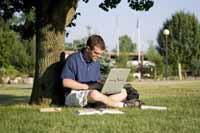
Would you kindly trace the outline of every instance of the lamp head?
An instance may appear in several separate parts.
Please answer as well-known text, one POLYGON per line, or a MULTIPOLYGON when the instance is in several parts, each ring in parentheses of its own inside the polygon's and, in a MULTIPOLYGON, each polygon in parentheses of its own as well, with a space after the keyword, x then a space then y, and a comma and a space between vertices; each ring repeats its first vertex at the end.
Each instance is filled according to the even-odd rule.
POLYGON ((168 36, 170 33, 168 29, 164 29, 163 32, 164 35, 168 36))

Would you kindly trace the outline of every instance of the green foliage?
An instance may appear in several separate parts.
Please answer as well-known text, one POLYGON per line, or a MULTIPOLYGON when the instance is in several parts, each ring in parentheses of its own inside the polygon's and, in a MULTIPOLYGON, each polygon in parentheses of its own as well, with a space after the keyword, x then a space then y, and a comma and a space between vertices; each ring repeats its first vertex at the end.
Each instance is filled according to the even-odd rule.
POLYGON ((36 21, 35 16, 35 8, 34 8, 37 4, 35 3, 34 5, 34 1, 30 0, 31 1, 21 0, 1 0, 0 3, 0 8, 1 14, 0 12, 0 17, 2 17, 4 21, 9 22, 9 26, 11 26, 13 30, 14 30, 20 33, 22 37, 28 37, 32 38, 35 32, 35 25, 36 21), (22 14, 22 16, 20 17, 16 17, 13 15, 17 12, 22 14), (14 19, 12 18, 15 17, 14 19))
MULTIPOLYGON (((125 35, 124 35, 120 37, 119 38, 119 57, 117 57, 116 62, 116 67, 127 67, 127 62, 129 58, 129 53, 131 53, 135 51, 136 49, 136 44, 132 42, 131 38, 129 36, 125 35)), ((115 49, 112 51, 116 51, 115 49)))
MULTIPOLYGON (((52 15, 56 9, 56 5, 54 2, 56 1, 48 1, 50 2, 46 3, 43 1, 37 2, 39 1, 30 1, 22 0, 18 1, 12 0, 11 1, 5 0, 1 0, 0 3, 0 8, 1 14, 0 12, 0 17, 2 17, 4 21, 9 22, 9 26, 13 27, 11 28, 13 29, 21 34, 21 37, 19 37, 15 43, 20 43, 18 40, 20 40, 19 38, 32 39, 32 38, 35 34, 36 26, 39 26, 36 24, 41 24, 39 25, 41 26, 36 28, 40 28, 46 24, 46 18, 45 16, 47 12, 52 14, 48 15, 52 17, 52 15), (17 12, 21 14, 21 15, 17 17, 13 15, 17 12), (14 17, 12 16, 16 17, 14 19, 10 19, 14 17), (41 20, 39 19, 42 18, 41 20)), ((151 0, 141 0, 137 1, 133 0, 129 0, 128 3, 130 8, 134 10, 147 10, 153 6, 153 1, 151 0)), ((15 50, 20 50, 20 51, 17 56, 16 55, 12 61, 15 65, 16 64, 17 68, 21 68, 23 66, 28 66, 30 59, 28 58, 29 59, 24 58, 25 54, 26 53, 22 51, 22 46, 18 45, 15 50), (20 58, 24 60, 22 64, 17 62, 21 59, 20 58)), ((116 7, 121 1, 122 0, 109 1, 111 0, 105 0, 99 4, 99 7, 105 10, 111 9, 116 7)), ((80 47, 83 47, 82 42, 76 42, 75 40, 73 47, 75 44, 75 48, 71 48, 74 49, 80 49, 80 47)), ((2 60, 5 58, 1 58, 1 64, 0 65, 3 65, 2 62, 4 62, 4 66, 5 65, 10 63, 7 60, 5 61, 2 60)), ((75 13, 74 15, 74 19, 72 19, 72 21, 77 18, 77 16, 81 14, 79 13, 75 13)), ((5 59, 9 58, 8 56, 12 55, 8 52, 3 55, 7 57, 5 59)), ((79 1, 73 1, 74 6, 79 1)), ((87 3, 90 0, 82 0, 87 3)), ((48 19, 48 21, 52 21, 54 19, 48 19)), ((67 4, 65 3, 67 7, 68 5, 67 4)), ((14 35, 9 35, 12 36, 16 36, 14 35)), ((64 26, 63 29, 64 31, 64 26)))
POLYGON ((70 51, 71 51, 75 50, 73 46, 73 43, 65 43, 65 50, 70 51))
POLYGON ((20 62, 23 64, 19 67, 19 71, 20 70, 27 73, 31 76, 35 75, 34 74, 35 58, 35 39, 33 38, 34 39, 26 40, 22 40, 22 46, 23 46, 21 50, 21 56, 18 58, 20 58, 20 62), (25 52, 22 52, 23 51, 25 52))
POLYGON ((149 47, 146 53, 147 54, 145 54, 149 61, 154 62, 152 63, 156 63, 155 64, 154 70, 155 69, 154 71, 155 77, 156 79, 157 75, 161 75, 163 71, 163 58, 158 52, 156 49, 156 48, 153 44, 153 42, 151 42, 149 47))
POLYGON ((66 43, 65 46, 65 50, 71 50, 76 51, 80 50, 85 47, 86 42, 87 38, 88 37, 85 37, 81 39, 74 40, 73 43, 66 43))
POLYGON ((200 57, 200 26, 199 22, 195 16, 194 14, 186 13, 182 11, 175 13, 171 18, 164 23, 158 35, 158 41, 159 45, 157 48, 162 57, 163 56, 165 55, 165 38, 163 34, 163 30, 166 28, 169 29, 170 33, 167 40, 167 44, 169 57, 168 60, 170 65, 173 69, 173 71, 177 71, 177 63, 181 63, 184 67, 186 70, 190 68, 192 58, 196 58, 199 59, 200 57))
MULTIPOLYGON (((134 10, 143 10, 147 11, 153 6, 154 2, 155 1, 149 0, 128 0, 129 7, 134 10)), ((109 11, 109 9, 112 9, 117 7, 117 5, 122 1, 120 0, 104 0, 104 2, 103 2, 98 6, 101 8, 105 11, 109 11)), ((87 2, 90 0, 82 0, 87 2)))
POLYGON ((87 38, 86 36, 85 38, 83 38, 79 40, 75 40, 73 41, 73 45, 74 49, 79 50, 85 47, 86 42, 87 38))
POLYGON ((123 53, 119 53, 121 54, 117 57, 115 65, 116 67, 123 68, 127 67, 127 63, 129 56, 128 58, 128 53, 124 52, 123 53))
POLYGON ((10 30, 8 25, 4 23, 4 22, 1 18, 0 23, 0 63, 0 67, 5 68, 7 69, 5 70, 9 70, 9 67, 15 67, 12 69, 16 69, 19 71, 31 73, 33 73, 34 67, 34 46, 33 41, 24 40, 22 41, 19 35, 11 30, 10 30))
MULTIPOLYGON (((0 15, 5 21, 9 21, 13 16, 13 14, 17 12, 21 12, 24 16, 23 19, 24 23, 21 25, 16 25, 15 24, 14 29, 21 33, 23 38, 31 38, 34 36, 36 28, 36 13, 38 13, 38 15, 47 14, 52 17, 49 13, 54 13, 51 11, 54 11, 59 10, 54 6, 57 4, 53 3, 56 1, 49 1, 47 2, 43 1, 25 0, 1 0, 0 3, 0 11, 1 11, 0 15)), ((127 2, 130 8, 137 11, 143 11, 143 10, 147 11, 153 6, 154 2, 153 0, 128 0, 127 2)), ((116 8, 117 6, 121 1, 122 0, 105 0, 102 2, 100 2, 99 6, 102 10, 107 11, 110 9, 116 8)), ((81 15, 78 11, 74 15, 73 19, 70 21, 72 22, 67 25, 69 27, 76 26, 75 22, 74 21, 77 17, 81 15)), ((71 2, 75 5, 70 5, 72 6, 76 5, 75 3, 79 2, 77 0, 73 0, 73 2, 71 2)), ((82 0, 86 3, 90 2, 88 1, 90 0, 82 0)), ((46 20, 42 20, 42 22, 39 22, 40 24, 46 20)), ((63 5, 65 4, 63 0, 63 5)))
POLYGON ((120 52, 130 52, 128 53, 133 52, 136 50, 136 44, 132 42, 131 38, 127 35, 122 35, 124 36, 119 37, 119 48, 120 52))
POLYGON ((0 77, 4 76, 8 76, 15 77, 21 75, 21 73, 12 66, 10 65, 9 64, 6 68, 2 67, 0 69, 0 77))
POLYGON ((135 74, 136 70, 136 66, 132 66, 127 68, 131 69, 130 70, 130 72, 127 79, 128 82, 133 82, 135 78, 133 75, 134 72, 135 74))
POLYGON ((101 74, 106 75, 109 73, 111 67, 110 64, 111 61, 107 52, 103 53, 103 54, 100 59, 100 63, 101 65, 100 66, 101 74))
POLYGON ((11 24, 11 28, 15 31, 21 34, 21 38, 28 40, 32 39, 34 36, 36 32, 35 24, 36 20, 36 15, 34 7, 33 9, 32 9, 28 12, 23 12, 17 13, 20 15, 14 16, 12 17, 16 19, 15 20, 11 19, 10 18, 11 24))
MULTIPOLYGON (((120 51, 119 55, 116 60, 115 67, 124 68, 126 68, 127 67, 127 63, 129 59, 129 54, 135 52, 136 48, 136 44, 132 42, 131 38, 127 35, 122 35, 124 36, 119 37, 119 53, 120 51)), ((130 67, 131 69, 131 71, 128 77, 128 81, 133 81, 134 77, 133 76, 134 71, 135 73, 135 69, 134 67, 130 67)))
POLYGON ((200 74, 200 59, 194 58, 191 60, 191 62, 190 71, 191 69, 194 76, 199 76, 200 74))
POLYGON ((20 51, 16 51, 19 49, 15 48, 21 45, 19 40, 19 36, 14 32, 10 30, 8 25, 3 21, 4 20, 0 18, 0 67, 6 67, 10 64, 11 64, 12 61, 11 60, 14 54, 18 53, 20 51))

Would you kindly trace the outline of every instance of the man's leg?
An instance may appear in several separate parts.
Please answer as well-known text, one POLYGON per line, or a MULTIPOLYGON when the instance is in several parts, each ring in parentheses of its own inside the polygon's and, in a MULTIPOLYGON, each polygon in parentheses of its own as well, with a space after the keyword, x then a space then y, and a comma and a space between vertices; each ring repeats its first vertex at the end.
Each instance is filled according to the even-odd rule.
POLYGON ((81 91, 73 90, 66 96, 65 97, 65 105, 69 106, 82 107, 86 106, 87 104, 87 98, 88 100, 87 96, 89 92, 89 90, 81 91))
POLYGON ((110 98, 117 102, 120 102, 126 100, 127 96, 127 92, 126 89, 122 89, 121 93, 114 94, 109 96, 110 98))
POLYGON ((89 92, 88 95, 88 100, 91 101, 96 101, 101 102, 111 107, 113 107, 122 108, 124 105, 124 103, 119 101, 116 101, 114 100, 115 98, 114 99, 110 97, 103 94, 96 90, 93 90, 89 92))

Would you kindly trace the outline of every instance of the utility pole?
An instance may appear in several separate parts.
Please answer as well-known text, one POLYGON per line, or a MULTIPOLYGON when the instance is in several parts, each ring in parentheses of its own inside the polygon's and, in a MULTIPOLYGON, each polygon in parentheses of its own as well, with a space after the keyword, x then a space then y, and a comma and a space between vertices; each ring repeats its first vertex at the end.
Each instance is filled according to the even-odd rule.
POLYGON ((115 32, 116 36, 116 45, 117 53, 117 57, 119 57, 120 48, 119 47, 119 28, 118 15, 116 15, 116 34, 115 32))
POLYGON ((165 80, 167 80, 168 76, 168 48, 167 43, 168 45, 168 40, 167 40, 170 33, 168 29, 164 29, 163 34, 165 37, 165 80))
POLYGON ((142 69, 141 66, 142 68, 141 64, 142 66, 141 62, 142 64, 141 59, 141 52, 140 54, 141 50, 140 39, 140 28, 139 19, 137 19, 137 37, 138 51, 138 63, 139 71, 139 75, 138 80, 141 80, 141 70, 142 69))

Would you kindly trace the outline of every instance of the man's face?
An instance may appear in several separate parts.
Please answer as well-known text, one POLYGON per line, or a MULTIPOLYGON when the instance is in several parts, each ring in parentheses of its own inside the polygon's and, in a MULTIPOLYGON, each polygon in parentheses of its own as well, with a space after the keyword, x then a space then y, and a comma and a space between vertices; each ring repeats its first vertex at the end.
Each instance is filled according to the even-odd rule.
POLYGON ((96 46, 95 45, 94 49, 90 49, 89 47, 89 56, 92 61, 95 61, 100 58, 102 54, 102 53, 105 51, 100 48, 96 46))

